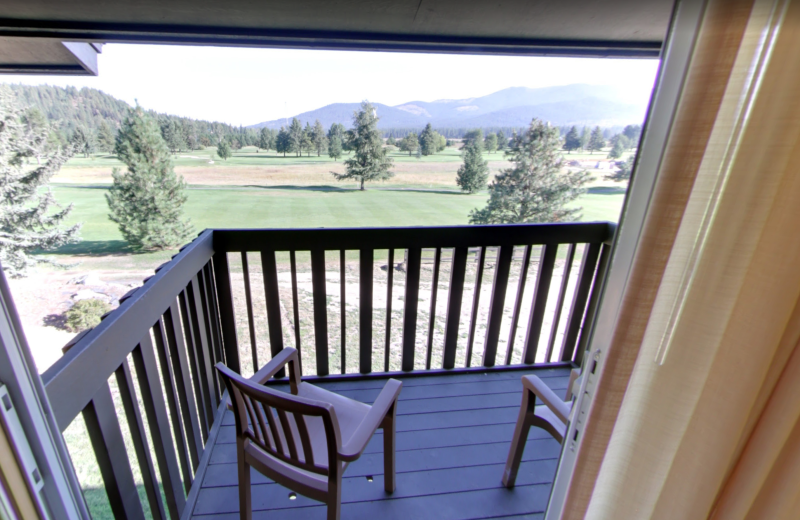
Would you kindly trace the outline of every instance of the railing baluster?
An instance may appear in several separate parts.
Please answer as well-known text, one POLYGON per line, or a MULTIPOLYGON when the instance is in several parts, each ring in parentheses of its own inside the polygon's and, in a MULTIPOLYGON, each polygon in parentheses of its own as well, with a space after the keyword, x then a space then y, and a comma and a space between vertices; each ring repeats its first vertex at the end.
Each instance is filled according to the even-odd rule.
POLYGON ((142 339, 138 347, 133 350, 132 356, 142 396, 142 401, 150 430, 154 450, 160 471, 161 480, 166 497, 167 507, 172 518, 179 518, 185 506, 185 496, 182 487, 177 458, 172 446, 169 422, 161 386, 158 380, 158 371, 149 332, 142 339))
POLYGON ((563 271, 562 280, 556 305, 555 312, 546 350, 544 360, 547 363, 551 362, 553 348, 555 343, 564 302, 569 282, 569 278, 576 248, 576 244, 570 244, 567 253, 567 257, 563 271))
POLYGON ((113 514, 117 518, 144 519, 144 512, 138 494, 110 389, 106 383, 94 396, 88 405, 83 409, 82 413, 103 480, 113 514))
POLYGON ((436 309, 436 305, 440 262, 441 260, 441 248, 436 248, 435 252, 433 272, 432 286, 431 301, 429 319, 428 336, 426 356, 426 370, 430 370, 431 366, 432 348, 434 332, 436 309))
POLYGON ((479 309, 479 304, 481 287, 483 275, 486 247, 482 245, 477 253, 478 257, 476 258, 477 264, 475 287, 471 312, 470 325, 465 356, 465 366, 470 368, 477 320, 479 309))
POLYGON ((393 276, 394 268, 394 249, 389 248, 388 253, 387 276, 387 290, 386 313, 385 347, 384 354, 384 371, 388 373, 390 365, 390 354, 391 332, 392 308, 393 276))
POLYGON ((186 297, 186 290, 179 292, 178 299, 183 328, 183 338, 186 343, 186 350, 188 354, 188 360, 194 388, 194 393, 197 400, 197 407, 201 432, 205 443, 207 440, 209 431, 213 422, 213 413, 207 416, 205 406, 206 398, 203 386, 200 379, 200 374, 202 370, 199 360, 196 353, 196 340, 193 327, 192 328, 186 297))
POLYGON ((216 303, 218 307, 226 366, 235 372, 241 373, 241 366, 239 358, 233 301, 228 261, 226 252, 215 252, 213 256, 214 274, 216 285, 216 303))
POLYGON ((154 520, 160 520, 166 518, 153 462, 146 441, 143 422, 139 408, 134 385, 127 359, 116 372, 116 379, 131 435, 132 442, 134 446, 151 512, 154 520))
POLYGON ((412 371, 414 367, 415 344, 416 334, 416 327, 418 308, 418 299, 420 276, 421 252, 421 248, 409 248, 407 252, 406 281, 404 304, 403 330, 402 347, 402 371, 412 371))
POLYGON ((585 247, 579 276, 562 344, 562 350, 561 361, 572 361, 574 350, 577 340, 578 335, 586 308, 587 298, 591 287, 600 250, 602 244, 598 243, 592 243, 585 247))
POLYGON ((484 344, 483 361, 483 366, 490 367, 495 365, 497 348, 498 344, 507 288, 511 262, 513 255, 513 246, 501 246, 498 251, 489 309, 489 314, 484 344))
POLYGON ((195 413, 195 403, 191 383, 189 379, 189 371, 183 339, 178 321, 175 319, 178 312, 177 306, 174 302, 164 314, 164 320, 167 342, 173 362, 172 366, 175 376, 175 381, 184 423, 186 430, 188 444, 193 470, 197 470, 203 449, 197 415, 195 413))
POLYGON ((207 398, 205 402, 207 417, 211 418, 210 424, 213 423, 214 414, 219 402, 219 398, 216 394, 212 369, 212 354, 206 326, 202 305, 197 295, 200 291, 198 280, 196 275, 188 284, 186 293, 191 327, 194 332, 196 351, 200 373, 201 384, 205 391, 207 398))
POLYGON ((448 369, 454 368, 455 364, 459 328, 466 269, 466 262, 469 250, 465 247, 458 248, 454 248, 453 253, 448 297, 447 314, 445 328, 443 355, 443 368, 448 369))
POLYGON ((373 273, 374 251, 371 249, 361 249, 359 255, 359 344, 359 370, 361 374, 372 373, 372 353, 373 349, 372 340, 373 316, 373 273))
MULTIPOLYGON (((274 250, 261 250, 262 271, 265 293, 265 298, 271 353, 272 357, 277 356, 283 348, 283 336, 281 319, 280 300, 278 284, 276 259, 274 250)), ((281 369, 275 376, 281 378, 285 376, 285 370, 281 369)))
POLYGON ((345 250, 339 250, 340 281, 340 363, 340 374, 346 374, 346 303, 345 254, 345 250))
POLYGON ((253 367, 253 373, 257 372, 260 367, 258 362, 256 334, 252 300, 250 277, 248 259, 248 253, 242 250, 241 255, 245 293, 247 314, 253 367))
POLYGON ((314 319, 315 344, 317 367, 317 375, 329 375, 328 344, 327 313, 325 267, 325 251, 320 249, 311 249, 312 284, 314 319))
POLYGON ((580 366, 582 362, 588 340, 590 329, 587 325, 593 323, 601 289, 602 282, 602 278, 606 270, 610 255, 610 245, 603 244, 597 269, 595 276, 589 301, 585 316, 582 322, 581 331, 573 361, 580 366))
POLYGON ((523 297, 532 249, 532 246, 526 245, 523 250, 523 255, 514 308, 513 311, 505 360, 505 365, 510 365, 512 360, 519 317, 522 304, 523 297))
MULTIPOLYGON (((536 285, 534 294, 522 358, 522 362, 528 364, 534 364, 537 352, 550 289, 554 265, 558 249, 558 244, 547 244, 542 247, 537 275, 536 285)), ((558 315, 558 309, 555 314, 558 315)))
POLYGON ((169 409, 169 415, 172 420, 173 433, 177 444, 177 449, 183 476, 183 482, 186 493, 190 491, 193 479, 193 473, 189 466, 189 460, 187 452, 186 438, 181 423, 180 409, 176 395, 176 385, 174 379, 173 371, 164 331, 164 322, 163 318, 152 328, 155 339, 156 347, 162 374, 163 383, 169 409))
POLYGON ((298 291, 297 282, 296 253, 293 249, 290 253, 290 263, 291 275, 292 293, 293 309, 294 325, 295 347, 298 352, 298 361, 300 364, 300 371, 302 374, 302 358, 300 328, 298 291))
MULTIPOLYGON (((219 312, 216 295, 216 284, 213 267, 209 262, 199 274, 200 277, 203 301, 206 308, 206 313, 207 329, 213 341, 214 363, 219 362, 225 362, 225 360, 222 337, 220 326, 219 312)), ((218 379, 218 386, 221 392, 224 385, 218 379)))

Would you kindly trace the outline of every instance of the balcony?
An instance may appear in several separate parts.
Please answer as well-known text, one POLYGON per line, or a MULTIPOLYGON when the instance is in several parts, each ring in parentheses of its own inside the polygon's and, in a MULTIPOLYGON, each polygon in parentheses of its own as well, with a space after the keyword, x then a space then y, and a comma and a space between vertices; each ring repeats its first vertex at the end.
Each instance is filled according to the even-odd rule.
MULTIPOLYGON (((232 418, 213 365, 220 360, 246 376, 288 345, 300 350, 304 379, 369 404, 389 376, 405 381, 398 406, 397 491, 391 496, 383 493, 381 439, 373 439, 365 454, 344 473, 342 518, 483 518, 544 513, 561 446, 541 430, 532 429, 515 490, 507 490, 499 484, 521 396, 520 375, 534 372, 559 394, 565 392, 570 368, 581 365, 614 230, 613 223, 367 229, 265 230, 207 230, 126 297, 96 328, 78 336, 65 348, 66 354, 42 376, 55 419, 62 432, 82 414, 115 518, 144 518, 144 501, 155 518, 237 517, 238 501, 232 418), (114 377, 121 409, 115 406, 109 379, 114 377), (125 447, 124 426, 133 446, 131 457, 125 447)), ((254 474, 253 505, 255 517, 323 518, 324 508, 302 496, 290 501, 289 491, 254 474)), ((281 375, 270 383, 282 388, 286 381, 281 375)))

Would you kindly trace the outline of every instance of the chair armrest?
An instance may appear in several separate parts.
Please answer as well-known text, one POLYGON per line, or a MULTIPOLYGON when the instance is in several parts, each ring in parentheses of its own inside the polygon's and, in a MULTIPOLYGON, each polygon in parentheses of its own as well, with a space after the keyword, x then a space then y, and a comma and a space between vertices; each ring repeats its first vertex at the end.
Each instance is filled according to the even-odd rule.
MULTIPOLYGON (((271 378, 278 372, 288 363, 290 363, 290 372, 289 376, 290 380, 291 391, 293 395, 298 395, 298 388, 301 378, 299 367, 298 357, 296 349, 289 347, 285 347, 279 354, 274 357, 264 366, 249 378, 247 379, 256 384, 262 385, 271 378)), ((228 399, 227 408, 232 411, 231 397, 229 395, 228 399)))
POLYGON ((380 426, 390 409, 396 402, 402 387, 402 382, 395 379, 389 379, 369 411, 346 444, 341 449, 339 455, 342 460, 349 461, 356 460, 364 450, 375 432, 380 426))
POLYGON ((537 397, 562 421, 566 423, 570 411, 569 406, 552 391, 542 380, 535 376, 522 376, 523 387, 533 393, 537 397))

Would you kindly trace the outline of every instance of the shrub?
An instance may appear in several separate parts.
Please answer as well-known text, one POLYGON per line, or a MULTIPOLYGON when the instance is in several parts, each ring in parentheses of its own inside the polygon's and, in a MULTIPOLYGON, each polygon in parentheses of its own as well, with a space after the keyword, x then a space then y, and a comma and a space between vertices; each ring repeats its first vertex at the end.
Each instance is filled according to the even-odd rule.
POLYGON ((65 313, 67 327, 73 332, 79 332, 93 327, 99 324, 102 315, 111 310, 111 305, 104 301, 96 298, 91 298, 78 301, 65 313))

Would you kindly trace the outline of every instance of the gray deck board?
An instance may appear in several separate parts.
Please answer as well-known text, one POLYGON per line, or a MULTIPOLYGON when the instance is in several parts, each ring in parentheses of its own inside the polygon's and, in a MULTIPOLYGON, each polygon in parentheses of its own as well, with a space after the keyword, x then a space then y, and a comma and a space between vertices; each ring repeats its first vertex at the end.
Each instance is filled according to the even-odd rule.
MULTIPOLYGON (((398 406, 396 451, 397 491, 391 495, 384 493, 383 486, 382 435, 377 433, 359 459, 349 465, 344 475, 342 497, 342 518, 421 519, 466 520, 485 518, 541 519, 546 507, 561 446, 545 432, 536 428, 531 429, 515 489, 507 491, 500 482, 521 398, 520 376, 527 373, 536 373, 558 394, 563 394, 567 384, 569 368, 544 368, 529 371, 416 377, 405 379, 398 406)), ((193 519, 238 518, 238 495, 233 415, 226 411, 208 461, 193 508, 193 519)), ((253 518, 310 519, 325 518, 325 508, 317 502, 298 495, 296 500, 289 500, 289 490, 252 470, 253 518)), ((318 383, 327 389, 367 403, 376 398, 384 382, 380 380, 344 381, 318 383)))

